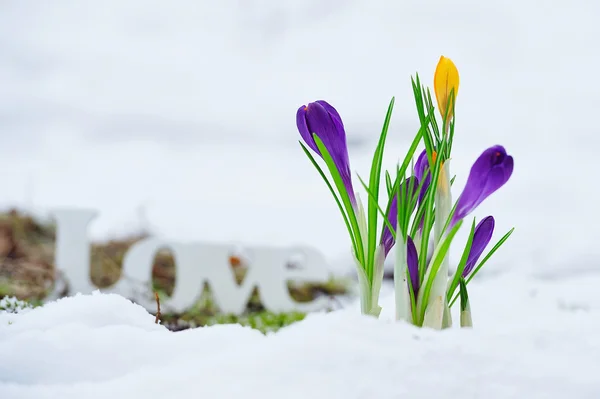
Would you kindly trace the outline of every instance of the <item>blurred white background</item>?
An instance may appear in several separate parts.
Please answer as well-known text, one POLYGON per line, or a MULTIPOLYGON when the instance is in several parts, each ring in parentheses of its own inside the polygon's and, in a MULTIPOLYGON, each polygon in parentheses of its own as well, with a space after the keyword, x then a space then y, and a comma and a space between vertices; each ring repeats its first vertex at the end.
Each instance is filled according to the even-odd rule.
POLYGON ((592 0, 483 2, 474 0, 440 1, 342 0, 222 0, 218 1, 88 0, 0 1, 0 180, 0 207, 16 206, 43 216, 53 207, 92 207, 101 213, 90 229, 92 238, 106 238, 144 228, 171 239, 228 241, 280 245, 305 244, 319 247, 333 263, 350 267, 349 241, 333 199, 299 147, 294 114, 301 104, 324 98, 338 109, 347 127, 352 169, 366 176, 390 97, 397 96, 385 163, 390 168, 402 157, 418 126, 409 77, 418 72, 425 84, 432 86, 433 71, 441 54, 453 59, 462 77, 457 104, 457 130, 452 167, 457 176, 454 191, 458 197, 473 161, 486 146, 502 143, 515 158, 515 172, 510 182, 481 206, 475 215, 497 217, 497 239, 513 225, 518 229, 489 269, 496 272, 515 267, 546 276, 598 269, 597 158, 600 81, 598 48, 600 5, 592 0))

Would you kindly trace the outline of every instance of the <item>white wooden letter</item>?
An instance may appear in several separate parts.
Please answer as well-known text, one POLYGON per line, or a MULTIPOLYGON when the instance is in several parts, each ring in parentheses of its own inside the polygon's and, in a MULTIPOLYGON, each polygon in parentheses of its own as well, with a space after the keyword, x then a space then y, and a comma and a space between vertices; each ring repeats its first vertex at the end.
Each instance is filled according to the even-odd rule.
POLYGON ((52 212, 56 225, 55 267, 63 273, 68 281, 70 294, 79 293, 88 294, 97 289, 92 283, 90 273, 90 246, 88 240, 88 224, 97 216, 97 212, 87 209, 72 210, 68 209, 59 209, 52 212))

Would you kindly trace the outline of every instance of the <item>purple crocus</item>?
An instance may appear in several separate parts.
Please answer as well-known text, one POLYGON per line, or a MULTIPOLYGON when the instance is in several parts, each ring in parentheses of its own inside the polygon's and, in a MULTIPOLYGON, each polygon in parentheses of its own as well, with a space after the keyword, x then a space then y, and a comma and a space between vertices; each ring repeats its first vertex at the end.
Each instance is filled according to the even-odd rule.
POLYGON ((355 195, 352 184, 348 153, 346 141, 346 135, 343 123, 339 114, 335 108, 325 101, 319 100, 300 107, 297 112, 297 127, 303 139, 308 146, 320 156, 322 157, 313 137, 313 133, 317 135, 329 152, 340 175, 349 197, 352 204, 356 205, 355 195))
POLYGON ((409 235, 407 238, 407 265, 410 278, 415 298, 418 296, 419 287, 418 256, 417 249, 412 239, 409 235))
MULTIPOLYGON (((413 198, 419 185, 418 179, 413 176, 411 176, 404 181, 400 187, 400 191, 405 193, 407 201, 413 198)), ((391 226, 393 226, 395 231, 398 220, 398 195, 396 194, 392 198, 387 215, 387 219, 391 226)), ((381 245, 383 245, 386 257, 389 252, 395 244, 394 239, 386 223, 381 240, 381 245)))
POLYGON ((506 183, 512 175, 514 165, 512 156, 507 155, 505 148, 499 145, 495 145, 485 150, 474 163, 471 169, 467 182, 463 191, 458 200, 457 206, 450 225, 450 228, 470 213, 482 202, 506 183))
POLYGON ((475 228, 472 243, 465 267, 462 273, 462 277, 466 277, 470 274, 478 260, 489 243, 492 237, 495 225, 495 221, 492 216, 488 216, 479 222, 475 228))

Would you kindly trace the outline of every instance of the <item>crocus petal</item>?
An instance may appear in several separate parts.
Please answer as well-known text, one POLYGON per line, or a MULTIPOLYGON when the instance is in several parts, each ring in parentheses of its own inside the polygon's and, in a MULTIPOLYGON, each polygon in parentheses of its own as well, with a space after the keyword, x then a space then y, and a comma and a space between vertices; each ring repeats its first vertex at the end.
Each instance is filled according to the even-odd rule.
POLYGON ((479 258, 489 243, 492 237, 495 225, 495 221, 492 216, 488 216, 479 222, 475 229, 472 243, 465 267, 462 274, 463 277, 467 277, 473 269, 479 258))
POLYGON ((438 105, 438 109, 443 119, 446 115, 446 111, 448 107, 447 116, 447 120, 451 119, 453 115, 453 103, 449 104, 451 93, 453 89, 454 101, 455 101, 458 93, 459 85, 459 76, 457 68, 449 58, 441 56, 436 68, 434 76, 434 89, 438 105))
POLYGON ((420 154, 417 159, 414 166, 415 174, 417 178, 421 179, 424 177, 425 173, 429 168, 429 164, 428 162, 426 150, 424 149, 420 154))
POLYGON ((319 100, 299 108, 297 112, 297 127, 303 139, 311 149, 321 156, 313 137, 313 132, 317 135, 329 152, 339 173, 353 205, 356 205, 355 195, 352 185, 351 176, 345 132, 343 123, 339 114, 335 108, 323 100, 319 100))
MULTIPOLYGON (((405 202, 413 198, 419 186, 419 182, 417 178, 412 175, 403 182, 400 188, 401 194, 404 190, 405 196, 405 202)), ((387 214, 387 219, 392 227, 393 226, 395 231, 398 219, 398 196, 396 193, 391 201, 390 208, 387 214)), ((395 244, 392 234, 386 224, 382 237, 381 243, 384 247, 386 256, 395 244)))
POLYGON ((341 117, 336 109, 324 100, 317 100, 315 102, 323 106, 331 116, 335 117, 339 121, 343 128, 343 125, 341 117))
POLYGON ((305 143, 315 152, 320 155, 320 153, 311 133, 309 130, 306 120, 306 116, 307 106, 303 105, 297 111, 296 121, 297 127, 302 138, 305 143))
POLYGON ((452 221, 451 226, 468 215, 471 212, 482 202, 506 183, 512 175, 514 164, 512 156, 507 155, 506 150, 501 145, 496 145, 485 150, 475 162, 472 167, 466 184, 461 195, 460 195, 452 221))
POLYGON ((419 287, 418 257, 417 249, 413 241, 409 235, 407 238, 407 264, 413 290, 415 297, 418 295, 419 287))
MULTIPOLYGON (((386 223, 382 236, 381 243, 383 245, 384 249, 385 256, 387 257, 387 255, 394 245, 394 239, 391 232, 389 228, 386 223)), ((387 219, 390 224, 394 229, 395 233, 397 222, 397 214, 398 216, 397 207, 397 194, 392 199, 387 215, 387 219)))
POLYGON ((422 182, 422 187, 419 196, 418 202, 421 203, 424 197, 431 182, 431 175, 428 170, 430 169, 428 160, 426 150, 423 150, 417 159, 414 167, 415 171, 415 175, 420 182, 422 182), (424 183, 423 179, 425 179, 424 183))
MULTIPOLYGON (((422 187, 420 193, 419 191, 418 204, 420 205, 424 198, 431 183, 431 178, 430 167, 427 156, 426 150, 423 150, 417 159, 414 168, 414 173, 417 178, 420 182, 423 181, 422 187)), ((421 230, 424 224, 425 215, 423 214, 419 223, 418 229, 421 230)))

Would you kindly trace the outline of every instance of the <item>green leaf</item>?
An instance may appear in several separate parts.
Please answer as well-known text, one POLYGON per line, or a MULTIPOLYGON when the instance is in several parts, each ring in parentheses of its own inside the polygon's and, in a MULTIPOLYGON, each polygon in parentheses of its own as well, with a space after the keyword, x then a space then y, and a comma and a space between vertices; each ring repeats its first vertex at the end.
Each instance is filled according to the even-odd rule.
POLYGON ((433 104, 431 93, 429 88, 425 91, 423 87, 423 91, 427 93, 424 96, 426 100, 426 105, 429 113, 434 116, 431 119, 431 125, 433 132, 433 136, 434 136, 439 147, 443 138, 443 136, 439 134, 439 129, 436 117, 435 116, 435 108, 433 104))
POLYGON ((449 249, 451 243, 454 237, 461 226, 463 221, 461 220, 452 228, 435 250, 433 258, 430 263, 428 270, 429 273, 428 278, 425 284, 421 289, 423 290, 423 296, 421 299, 421 305, 419 319, 420 324, 424 318, 425 312, 434 280, 449 249))
POLYGON ((450 133, 448 141, 449 142, 448 149, 448 156, 449 158, 452 148, 454 135, 455 127, 455 119, 456 115, 454 115, 450 123, 450 133))
MULTIPOLYGON (((467 285, 482 267, 491 257, 505 242, 510 236, 513 232, 515 228, 513 228, 503 236, 480 262, 469 275, 466 281, 467 285)), ((458 293, 453 299, 450 306, 458 299, 458 293)))
POLYGON ((374 154, 371 167, 369 186, 370 191, 374 196, 369 196, 368 207, 368 246, 367 275, 372 279, 374 258, 376 246, 377 231, 377 210, 378 204, 382 162, 385 143, 391 119, 395 99, 393 96, 388 107, 379 141, 374 154))
POLYGON ((462 278, 462 274, 466 265, 471 248, 474 236, 475 226, 475 217, 472 223, 472 225, 465 248, 462 255, 458 265, 452 281, 448 289, 447 294, 447 301, 451 300, 455 290, 459 284, 459 280, 462 278))
POLYGON ((454 127, 456 115, 455 112, 455 102, 456 98, 454 90, 454 88, 452 88, 450 94, 450 107, 448 107, 448 109, 452 108, 452 117, 450 121, 450 128, 448 152, 448 156, 449 158, 450 154, 453 142, 454 134, 454 127))
POLYGON ((414 211, 417 204, 418 197, 420 189, 422 186, 420 181, 419 185, 415 187, 415 182, 416 178, 414 177, 413 173, 410 174, 408 186, 409 186, 402 195, 402 202, 403 206, 402 209, 403 215, 402 219, 397 219, 402 221, 402 230, 405 238, 408 233, 408 230, 411 217, 414 211), (410 193, 414 191, 416 192, 411 197, 410 193))
POLYGON ((391 197, 391 196, 393 192, 393 185, 391 179, 391 177, 388 171, 386 171, 385 175, 386 181, 386 185, 388 198, 391 197))
POLYGON ((425 119, 425 114, 423 102, 423 97, 422 95, 420 79, 417 73, 415 79, 411 77, 411 81, 413 90, 413 93, 415 100, 418 115, 422 126, 425 119))
POLYGON ((424 99, 425 96, 423 87, 420 82, 418 74, 416 76, 416 80, 411 78, 413 93, 421 126, 423 129, 423 137, 428 159, 431 164, 431 159, 433 148, 433 138, 429 126, 435 116, 432 112, 430 107, 428 107, 427 115, 425 112, 426 102, 424 99))
MULTIPOLYGON (((438 156, 434 165, 432 175, 430 186, 431 188, 428 192, 425 201, 426 205, 425 212, 425 217, 422 232, 422 240, 419 254, 424 254, 419 260, 419 268, 420 280, 422 281, 425 275, 426 261, 426 256, 429 243, 429 239, 433 225, 435 195, 442 165, 442 157, 438 156)), ((443 152, 445 146, 445 142, 442 142, 442 147, 439 153, 443 152)))
MULTIPOLYGON (((387 217, 387 216, 378 204, 377 203, 377 208, 379 212, 379 213, 383 218, 384 224, 387 226, 391 233, 394 240, 396 240, 395 227, 391 225, 387 217)), ((357 175, 359 179, 359 180, 367 192, 370 197, 374 197, 374 195, 366 184, 363 180, 359 175, 357 175)))
MULTIPOLYGON (((416 235, 421 219, 422 219, 426 209, 426 201, 424 201, 418 206, 413 223, 410 232, 410 236, 413 237, 416 235)), ((427 194, 426 194, 424 198, 427 198, 427 194)))
MULTIPOLYGON (((388 196, 388 200, 385 210, 386 208, 385 214, 388 215, 390 210, 391 204, 393 199, 396 194, 397 188, 400 180, 398 175, 396 178, 392 186, 391 192, 388 196)), ((385 227, 386 226, 382 226, 380 236, 383 234, 385 227)), ((395 231, 395 227, 394 225, 394 229, 395 231)))
MULTIPOLYGON (((426 200, 420 203, 416 208, 416 213, 412 225, 410 232, 410 236, 414 237, 416 233, 420 223, 421 219, 422 219, 426 209, 426 200)), ((421 194, 426 180, 427 179, 423 178, 420 180, 414 200, 416 204, 418 202, 418 198, 421 194)), ((423 198, 427 198, 428 194, 431 189, 431 183, 427 188, 424 194, 423 198)), ((425 170, 424 174, 425 178, 429 173, 429 169, 428 166, 425 170)))
POLYGON ((342 201, 344 205, 349 218, 349 222, 354 233, 357 259, 361 265, 365 266, 365 257, 361 233, 353 206, 350 201, 349 195, 346 190, 339 172, 329 152, 319 137, 313 132, 313 137, 318 148, 330 172, 342 201))
POLYGON ((401 183, 398 185, 396 193, 397 199, 397 222, 399 231, 402 233, 402 238, 405 239, 404 230, 404 214, 403 209, 406 205, 405 204, 405 193, 406 189, 405 178, 404 174, 401 174, 398 164, 397 174, 401 179, 401 183))
POLYGON ((330 183, 321 168, 316 161, 310 152, 303 143, 299 141, 302 148, 325 182, 330 191, 334 198, 343 217, 344 221, 349 233, 352 243, 354 249, 356 253, 358 253, 355 238, 347 216, 345 211, 339 199, 330 183))
POLYGON ((459 285, 459 289, 461 301, 461 311, 465 311, 469 300, 466 285, 464 278, 460 278, 459 285))
POLYGON ((477 267, 471 272, 466 282, 468 284, 481 268, 505 242, 508 239, 515 229, 514 226, 510 231, 505 234, 494 246, 488 253, 481 261, 477 267))
MULTIPOLYGON (((404 181, 403 177, 410 161, 414 154, 422 137, 423 129, 421 126, 412 142, 410 147, 400 168, 396 170, 396 179, 394 184, 392 188, 392 192, 395 196, 397 193, 399 183, 400 184, 404 181)), ((388 206, 386 210, 386 215, 389 211, 389 206, 391 203, 392 194, 388 200, 388 206)), ((381 234, 383 234, 384 227, 382 226, 381 234)), ((398 208, 399 210, 401 205, 398 201, 398 208)))

